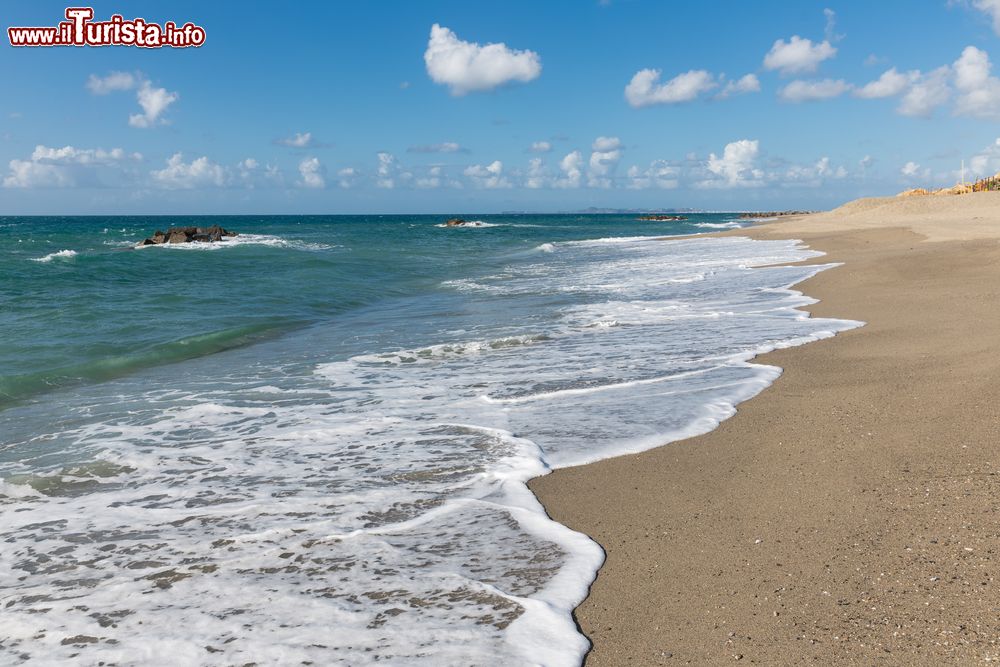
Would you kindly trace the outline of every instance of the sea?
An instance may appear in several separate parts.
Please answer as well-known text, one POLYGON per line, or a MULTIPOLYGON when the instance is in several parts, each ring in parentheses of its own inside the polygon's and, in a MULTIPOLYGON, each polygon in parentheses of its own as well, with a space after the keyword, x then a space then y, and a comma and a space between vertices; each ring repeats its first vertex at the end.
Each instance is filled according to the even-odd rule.
POLYGON ((709 431, 777 378, 780 368, 752 363, 756 354, 832 336, 861 323, 810 317, 801 308, 815 302, 793 287, 831 264, 788 265, 822 255, 797 241, 699 235, 751 224, 725 214, 691 214, 683 221, 639 221, 635 215, 466 215, 472 225, 446 228, 443 215, 311 216, 0 217, 0 663, 191 665, 580 665, 590 646, 572 617, 603 561, 603 550, 590 538, 551 520, 525 484, 554 469, 644 450, 709 431), (158 228, 215 223, 240 234, 222 243, 134 247, 158 228))

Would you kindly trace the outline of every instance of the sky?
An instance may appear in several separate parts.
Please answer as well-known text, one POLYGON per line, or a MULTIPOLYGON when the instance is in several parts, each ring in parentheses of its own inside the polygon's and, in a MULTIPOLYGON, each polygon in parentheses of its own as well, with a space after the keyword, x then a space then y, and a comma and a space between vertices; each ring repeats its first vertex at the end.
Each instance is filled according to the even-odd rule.
MULTIPOLYGON (((968 180, 1000 171, 1000 75, 991 68, 1000 55, 1000 0, 727 1, 712 4, 630 0, 314 2, 118 2, 93 3, 95 22, 119 15, 155 23, 193 23, 206 30, 201 47, 140 49, 133 46, 14 48, 4 35, 0 51, 0 214, 288 214, 556 212, 589 208, 755 210, 828 208, 860 196, 887 195, 912 187, 941 187, 968 180)), ((37 0, 4 6, 3 27, 54 26, 65 19, 66 4, 37 0)))

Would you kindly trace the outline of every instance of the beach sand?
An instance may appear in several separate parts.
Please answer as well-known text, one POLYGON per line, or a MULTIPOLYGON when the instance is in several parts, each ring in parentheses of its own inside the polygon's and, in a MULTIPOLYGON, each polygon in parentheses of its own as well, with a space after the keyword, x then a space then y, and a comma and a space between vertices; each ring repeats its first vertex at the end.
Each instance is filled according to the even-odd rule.
POLYGON ((762 238, 799 238, 828 255, 815 262, 844 262, 795 287, 822 301, 809 309, 814 315, 864 320, 868 325, 819 342, 766 354, 755 361, 783 367, 782 377, 713 432, 639 454, 561 470, 533 481, 531 487, 555 519, 594 538, 607 551, 607 560, 576 618, 593 645, 588 665, 757 664, 963 664, 1000 659, 1000 244, 1000 192, 963 196, 859 200, 832 212, 777 221, 737 233, 762 238))

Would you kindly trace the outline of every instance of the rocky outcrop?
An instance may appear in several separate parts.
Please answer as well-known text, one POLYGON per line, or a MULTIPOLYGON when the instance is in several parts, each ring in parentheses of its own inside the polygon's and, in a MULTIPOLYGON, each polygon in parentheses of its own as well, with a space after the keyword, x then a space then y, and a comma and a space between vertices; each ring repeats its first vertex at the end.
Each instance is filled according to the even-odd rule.
POLYGON ((453 218, 445 221, 445 226, 450 227, 459 226, 463 226, 469 224, 469 221, 459 218, 453 218))
POLYGON ((688 219, 687 217, 678 215, 644 215, 638 217, 637 220, 642 221, 683 221, 688 219))
POLYGON ((142 246, 164 244, 174 244, 198 242, 205 242, 209 243, 222 241, 225 237, 236 237, 238 233, 227 230, 219 225, 213 225, 209 227, 171 227, 165 232, 157 230, 153 235, 137 245, 142 246))
POLYGON ((739 219, 747 219, 770 218, 795 215, 805 215, 813 212, 812 211, 800 210, 788 210, 784 211, 754 212, 746 212, 739 215, 739 219))

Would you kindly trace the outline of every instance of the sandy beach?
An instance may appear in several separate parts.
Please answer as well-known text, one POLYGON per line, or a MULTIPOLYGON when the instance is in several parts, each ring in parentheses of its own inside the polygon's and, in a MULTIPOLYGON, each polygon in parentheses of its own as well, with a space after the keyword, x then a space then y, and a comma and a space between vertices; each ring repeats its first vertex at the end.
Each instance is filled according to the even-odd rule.
POLYGON ((561 470, 533 481, 532 488, 555 519, 591 536, 605 548, 608 558, 576 618, 593 645, 589 665, 694 664, 913 664, 969 663, 1000 659, 1000 597, 995 580, 1000 559, 1000 354, 1000 192, 956 196, 858 200, 831 212, 777 221, 737 233, 762 238, 798 238, 828 255, 815 261, 844 263, 796 286, 821 302, 809 309, 814 315, 863 320, 868 325, 816 343, 771 353, 756 360, 784 368, 783 376, 713 432, 639 454, 561 470))

